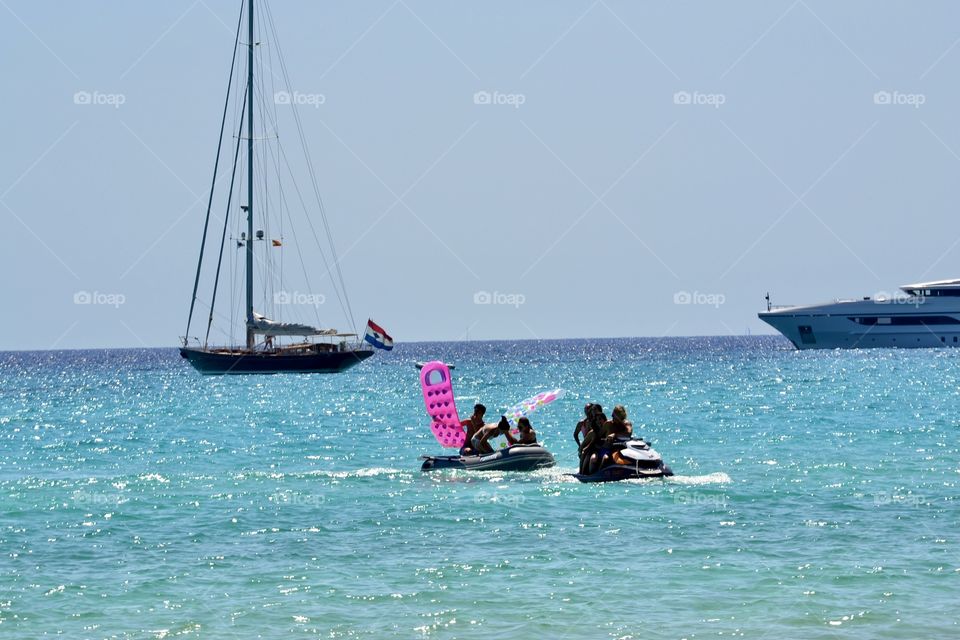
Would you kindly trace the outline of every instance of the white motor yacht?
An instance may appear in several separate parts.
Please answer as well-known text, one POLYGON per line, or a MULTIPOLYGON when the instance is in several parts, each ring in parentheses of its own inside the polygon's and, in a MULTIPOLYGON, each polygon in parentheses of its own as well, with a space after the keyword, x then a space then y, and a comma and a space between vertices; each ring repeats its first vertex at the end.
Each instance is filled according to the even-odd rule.
POLYGON ((901 286, 899 294, 893 296, 877 295, 854 300, 838 300, 829 303, 801 306, 773 306, 767 294, 767 311, 758 314, 759 318, 772 326, 790 340, 797 349, 832 348, 907 348, 960 347, 960 280, 943 280, 901 286))

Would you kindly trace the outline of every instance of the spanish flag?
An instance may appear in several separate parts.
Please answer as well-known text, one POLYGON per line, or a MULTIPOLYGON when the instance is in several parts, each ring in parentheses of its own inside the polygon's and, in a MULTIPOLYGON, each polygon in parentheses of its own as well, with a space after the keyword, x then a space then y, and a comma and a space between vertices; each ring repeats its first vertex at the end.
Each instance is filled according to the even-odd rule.
POLYGON ((276 239, 272 239, 272 246, 274 247, 278 247, 282 246, 282 244, 280 240, 276 239))

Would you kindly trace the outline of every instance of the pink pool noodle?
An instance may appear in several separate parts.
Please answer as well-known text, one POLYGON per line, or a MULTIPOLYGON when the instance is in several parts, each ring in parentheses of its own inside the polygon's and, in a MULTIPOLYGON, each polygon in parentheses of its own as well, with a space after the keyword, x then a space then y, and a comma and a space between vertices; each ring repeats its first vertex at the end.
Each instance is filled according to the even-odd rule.
POLYGON ((449 448, 461 448, 465 442, 465 432, 460 423, 455 403, 449 368, 443 362, 437 361, 425 363, 420 372, 420 379, 423 397, 427 411, 431 418, 431 431, 442 446, 449 448))

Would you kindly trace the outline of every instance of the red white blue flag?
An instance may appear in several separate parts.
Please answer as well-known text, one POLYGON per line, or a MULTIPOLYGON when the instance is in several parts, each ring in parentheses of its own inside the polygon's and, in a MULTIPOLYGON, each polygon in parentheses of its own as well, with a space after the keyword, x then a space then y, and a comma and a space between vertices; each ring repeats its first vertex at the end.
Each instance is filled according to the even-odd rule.
POLYGON ((368 342, 377 348, 387 350, 392 350, 394 343, 392 337, 381 327, 371 320, 368 320, 364 338, 368 342))

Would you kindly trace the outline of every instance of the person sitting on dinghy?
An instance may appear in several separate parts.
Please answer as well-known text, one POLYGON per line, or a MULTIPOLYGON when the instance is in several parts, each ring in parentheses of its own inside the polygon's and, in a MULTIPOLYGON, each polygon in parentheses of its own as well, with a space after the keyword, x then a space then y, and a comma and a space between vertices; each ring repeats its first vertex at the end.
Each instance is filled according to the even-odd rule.
POLYGON ((537 437, 528 418, 522 417, 516 422, 519 430, 520 438, 515 438, 508 429, 504 434, 510 446, 517 445, 532 445, 537 444, 537 437))
POLYGON ((460 455, 470 455, 475 452, 471 447, 473 437, 484 425, 483 418, 487 408, 482 404, 479 403, 475 405, 473 415, 468 419, 461 422, 461 426, 465 427, 465 443, 460 451, 460 455))
POLYGON ((509 432, 510 426, 505 416, 502 416, 498 423, 490 423, 486 424, 477 431, 471 440, 471 444, 474 451, 475 455, 484 455, 494 452, 493 448, 489 441, 490 438, 494 438, 502 434, 509 432))

